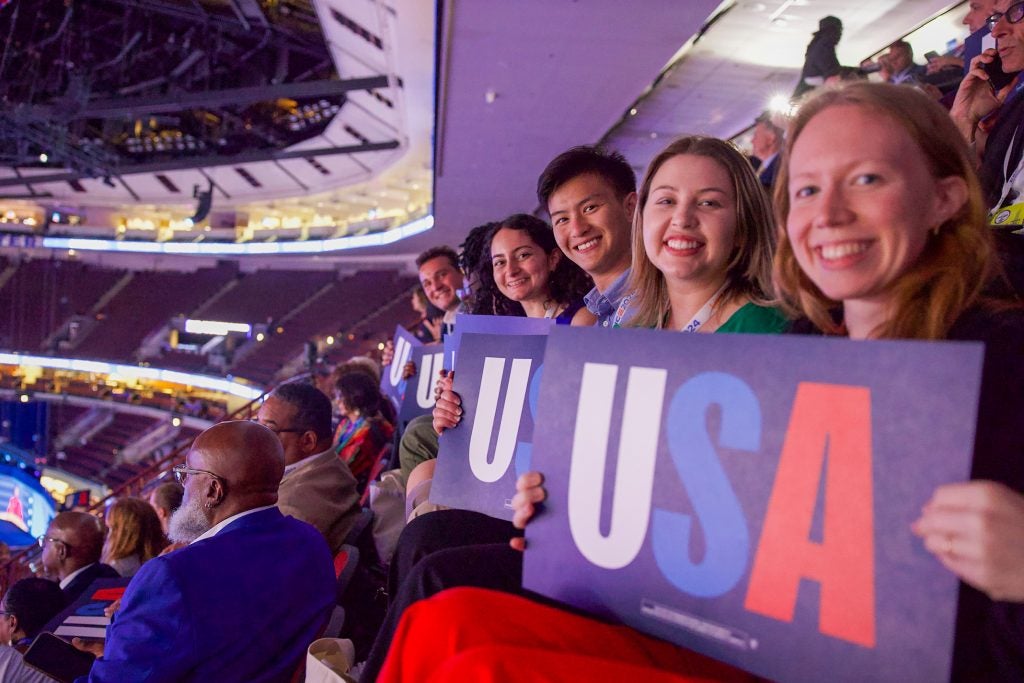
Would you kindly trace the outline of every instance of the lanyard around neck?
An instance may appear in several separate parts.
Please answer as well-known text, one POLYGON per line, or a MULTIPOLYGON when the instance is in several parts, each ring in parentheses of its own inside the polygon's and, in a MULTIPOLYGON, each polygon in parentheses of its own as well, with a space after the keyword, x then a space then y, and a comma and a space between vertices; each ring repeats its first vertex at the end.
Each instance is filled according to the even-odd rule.
POLYGON ((689 322, 680 329, 684 332, 695 332, 703 325, 704 325, 711 316, 715 305, 723 293, 729 283, 728 279, 710 298, 697 312, 689 322))

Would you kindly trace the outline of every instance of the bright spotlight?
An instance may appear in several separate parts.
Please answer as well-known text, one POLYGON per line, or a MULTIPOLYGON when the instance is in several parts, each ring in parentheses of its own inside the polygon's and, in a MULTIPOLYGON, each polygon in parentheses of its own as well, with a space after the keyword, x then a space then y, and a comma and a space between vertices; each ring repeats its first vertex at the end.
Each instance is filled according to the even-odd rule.
POLYGON ((773 114, 785 116, 792 116, 795 112, 795 108, 787 95, 778 94, 771 97, 768 104, 769 111, 773 114))

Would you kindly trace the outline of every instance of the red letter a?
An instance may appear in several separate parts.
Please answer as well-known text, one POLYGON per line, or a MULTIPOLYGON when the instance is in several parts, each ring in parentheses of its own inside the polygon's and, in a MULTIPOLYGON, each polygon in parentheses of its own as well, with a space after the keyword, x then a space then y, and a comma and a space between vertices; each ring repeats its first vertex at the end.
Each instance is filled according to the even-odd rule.
POLYGON ((745 608, 781 621, 792 621, 800 580, 805 577, 820 582, 819 631, 867 647, 875 646, 874 556, 870 393, 867 388, 802 382, 798 387, 751 574, 745 608), (826 453, 828 457, 824 493, 823 543, 808 540, 826 453))

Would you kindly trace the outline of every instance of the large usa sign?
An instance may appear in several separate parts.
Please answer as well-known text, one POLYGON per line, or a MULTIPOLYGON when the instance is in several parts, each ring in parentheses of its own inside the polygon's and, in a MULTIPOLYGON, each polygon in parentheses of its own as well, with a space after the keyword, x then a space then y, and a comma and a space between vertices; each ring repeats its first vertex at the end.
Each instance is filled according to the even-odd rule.
POLYGON ((969 477, 983 350, 979 344, 861 341, 790 336, 676 334, 656 331, 554 328, 549 336, 533 437, 532 468, 544 473, 548 498, 527 531, 523 586, 778 681, 927 681, 948 679, 958 582, 913 536, 909 527, 937 486, 969 477))

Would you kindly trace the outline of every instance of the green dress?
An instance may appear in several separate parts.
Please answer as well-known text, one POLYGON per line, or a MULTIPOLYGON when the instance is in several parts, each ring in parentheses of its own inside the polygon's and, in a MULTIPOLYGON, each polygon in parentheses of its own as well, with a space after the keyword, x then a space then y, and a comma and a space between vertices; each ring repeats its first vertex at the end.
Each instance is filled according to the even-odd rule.
POLYGON ((716 329, 714 333, 732 333, 777 334, 785 332, 791 323, 777 308, 761 306, 753 303, 747 303, 739 309, 724 323, 716 329))

